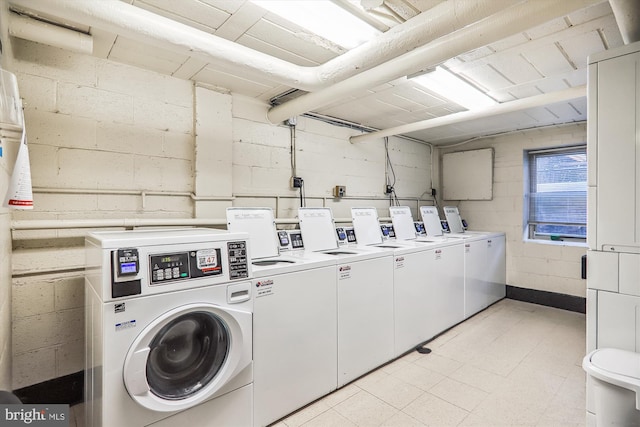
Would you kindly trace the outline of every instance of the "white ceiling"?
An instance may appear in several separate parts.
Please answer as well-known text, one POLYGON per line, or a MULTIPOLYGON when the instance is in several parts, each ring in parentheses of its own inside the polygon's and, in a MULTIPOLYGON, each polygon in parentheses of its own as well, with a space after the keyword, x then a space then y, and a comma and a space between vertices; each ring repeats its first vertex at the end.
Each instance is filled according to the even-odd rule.
MULTIPOLYGON (((622 38, 608 2, 604 1, 531 28, 523 28, 506 38, 448 59, 443 65, 501 103, 583 85, 587 82, 587 58, 590 54, 623 45, 622 38)), ((320 65, 344 53, 344 49, 307 32, 302 28, 243 0, 128 0, 130 4, 263 53, 302 66, 320 65)), ((94 55, 208 85, 266 101, 293 88, 254 73, 242 73, 195 55, 148 45, 119 34, 81 22, 69 22, 63 13, 38 13, 38 2, 32 2, 33 10, 20 5, 13 8, 93 35, 94 55)), ((384 129, 463 111, 462 107, 446 100, 406 78, 401 78, 348 96, 323 107, 314 108, 312 112, 341 119, 375 129, 384 129)), ((586 120, 586 97, 578 99, 477 120, 412 132, 408 136, 435 144, 455 143, 476 137, 521 129, 586 120)), ((384 4, 368 11, 370 18, 379 21, 381 26, 394 26, 421 13, 427 13, 443 0, 384 0, 384 4)), ((374 0, 351 1, 353 6, 382 3, 374 0)))

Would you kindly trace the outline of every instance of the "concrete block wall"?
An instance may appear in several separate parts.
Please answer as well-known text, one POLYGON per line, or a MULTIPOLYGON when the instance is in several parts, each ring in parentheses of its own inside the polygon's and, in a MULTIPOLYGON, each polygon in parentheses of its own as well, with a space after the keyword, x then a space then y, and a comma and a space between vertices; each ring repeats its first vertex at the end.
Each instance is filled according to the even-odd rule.
MULTIPOLYGON (((13 213, 12 220, 61 219, 160 218, 192 218, 194 207, 190 196, 194 188, 194 172, 193 83, 132 67, 12 38, 13 53, 12 72, 16 73, 24 103, 34 191, 35 210, 13 213)), ((12 319, 12 388, 19 388, 80 371, 84 366, 84 282, 83 275, 85 230, 14 231, 11 262, 13 296, 12 319)))
MULTIPOLYGON (((336 126, 304 117, 298 117, 295 129, 296 174, 304 179, 304 188, 309 207, 326 206, 332 208, 334 217, 348 218, 351 206, 372 206, 377 208, 381 217, 388 217, 389 201, 384 198, 385 174, 385 149, 383 140, 352 144, 347 139, 360 131, 336 126), (346 185, 347 198, 342 199, 334 198, 333 190, 336 185, 346 185)), ((267 106, 252 99, 234 95, 233 100, 233 195, 241 198, 234 201, 235 206, 268 206, 274 209, 278 217, 291 218, 296 216, 299 203, 299 190, 290 188, 292 172, 290 153, 291 149, 291 129, 286 125, 273 126, 266 122, 267 106), (283 197, 277 201, 262 197, 275 192, 283 197)), ((407 197, 406 203, 413 208, 417 205, 416 198, 430 199, 431 179, 430 150, 428 146, 392 136, 389 140, 389 155, 396 174, 395 186, 398 197, 407 197)))
POLYGON ((507 284, 514 286, 582 297, 586 297, 586 283, 581 278, 581 256, 586 253, 586 245, 558 242, 536 242, 524 240, 523 215, 524 191, 524 150, 573 145, 586 142, 586 124, 577 124, 558 128, 549 128, 516 133, 493 138, 487 138, 449 149, 439 149, 440 165, 443 153, 493 147, 495 151, 494 166, 493 201, 443 201, 443 205, 457 205, 462 215, 470 224, 470 229, 505 231, 507 240, 507 284))

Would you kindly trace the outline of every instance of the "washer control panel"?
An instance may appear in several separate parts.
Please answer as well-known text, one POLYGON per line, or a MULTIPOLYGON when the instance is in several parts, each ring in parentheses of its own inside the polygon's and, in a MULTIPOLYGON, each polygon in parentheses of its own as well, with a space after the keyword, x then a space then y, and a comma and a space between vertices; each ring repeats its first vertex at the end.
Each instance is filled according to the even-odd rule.
POLYGON ((304 245, 302 237, 302 234, 300 230, 280 230, 277 232, 279 241, 279 249, 282 251, 304 249, 304 245))

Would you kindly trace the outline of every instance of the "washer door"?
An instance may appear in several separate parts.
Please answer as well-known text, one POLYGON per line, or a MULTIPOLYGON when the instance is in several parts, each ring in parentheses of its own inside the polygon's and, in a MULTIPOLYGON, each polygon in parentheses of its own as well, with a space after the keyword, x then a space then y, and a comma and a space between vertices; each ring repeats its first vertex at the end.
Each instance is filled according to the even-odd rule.
MULTIPOLYGON (((204 304, 190 304, 173 310, 166 313, 147 326, 134 341, 126 357, 123 372, 125 385, 131 397, 143 406, 156 411, 173 411, 188 408, 206 399, 222 387, 240 370, 246 366, 246 335, 250 336, 251 314, 204 304), (247 317, 249 328, 247 332, 247 317)), ((249 343, 249 364, 251 349, 249 343)))

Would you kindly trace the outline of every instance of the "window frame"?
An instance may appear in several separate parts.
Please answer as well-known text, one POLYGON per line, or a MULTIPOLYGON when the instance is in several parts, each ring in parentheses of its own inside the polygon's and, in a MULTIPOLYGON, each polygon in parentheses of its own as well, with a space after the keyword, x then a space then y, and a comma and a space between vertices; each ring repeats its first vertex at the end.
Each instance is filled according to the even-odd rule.
MULTIPOLYGON (((536 192, 532 190, 532 168, 535 165, 534 160, 538 155, 565 154, 572 152, 579 151, 584 155, 588 162, 587 151, 587 144, 585 142, 568 146, 524 150, 524 155, 523 162, 524 166, 523 187, 524 194, 523 207, 523 236, 525 241, 544 242, 573 242, 586 245, 586 232, 587 220, 583 223, 578 221, 571 223, 543 222, 532 219, 531 214, 532 194, 536 192), (536 228, 540 225, 561 225, 585 227, 585 237, 573 234, 558 234, 539 232, 536 228)), ((586 203, 587 191, 585 191, 585 214, 587 205, 586 203)))

